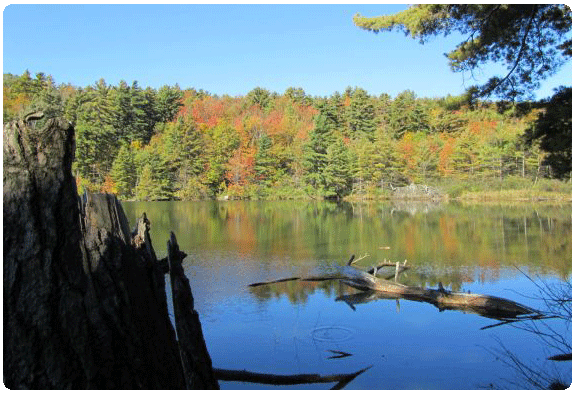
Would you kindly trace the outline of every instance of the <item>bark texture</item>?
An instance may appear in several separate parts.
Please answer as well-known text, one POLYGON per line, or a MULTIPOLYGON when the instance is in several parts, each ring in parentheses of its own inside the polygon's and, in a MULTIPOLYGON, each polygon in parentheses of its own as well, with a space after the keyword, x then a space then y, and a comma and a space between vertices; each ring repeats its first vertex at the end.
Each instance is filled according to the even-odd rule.
MULTIPOLYGON (((69 123, 60 119, 47 120, 42 128, 34 127, 35 119, 6 124, 3 131, 4 249, 4 383, 10 389, 104 389, 185 389, 187 382, 182 365, 178 343, 168 316, 163 270, 155 255, 148 232, 150 225, 144 213, 132 234, 120 204, 114 196, 101 194, 77 196, 75 182, 71 170, 74 151, 74 130, 69 123)), ((211 372, 211 366, 202 369, 211 372)), ((202 334, 199 327, 195 334, 202 334)))
POLYGON ((219 389, 219 385, 212 368, 212 362, 206 347, 197 311, 194 308, 194 302, 189 282, 185 275, 181 264, 182 259, 175 235, 171 233, 167 246, 170 277, 176 327, 183 369, 185 374, 187 389, 219 389))

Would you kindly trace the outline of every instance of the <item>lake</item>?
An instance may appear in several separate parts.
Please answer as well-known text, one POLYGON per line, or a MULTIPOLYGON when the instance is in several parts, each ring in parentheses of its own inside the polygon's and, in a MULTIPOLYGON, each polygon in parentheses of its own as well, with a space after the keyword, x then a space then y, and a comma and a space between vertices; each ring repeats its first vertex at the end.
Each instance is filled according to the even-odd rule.
MULTIPOLYGON (((504 297, 536 309, 546 309, 546 303, 539 296, 544 286, 556 290, 571 281, 572 259, 571 205, 424 203, 398 202, 370 203, 209 201, 205 202, 126 202, 122 203, 132 228, 137 218, 145 211, 151 222, 151 236, 158 258, 164 257, 170 230, 175 233, 181 250, 189 254, 182 265, 190 282, 206 343, 215 368, 274 374, 315 374, 326 375, 350 373, 371 367, 347 385, 345 389, 450 389, 521 388, 529 386, 511 357, 543 378, 557 378, 571 384, 571 361, 548 361, 547 357, 559 353, 551 341, 526 329, 524 325, 509 324, 483 329, 499 320, 455 310, 441 310, 430 304, 407 300, 342 297, 357 294, 357 290, 336 281, 310 282, 292 281, 255 287, 248 284, 290 277, 316 276, 327 272, 334 265, 345 265, 352 254, 364 258, 354 264, 357 268, 369 268, 384 260, 406 261, 411 268, 399 275, 398 281, 403 284, 435 288, 440 281, 446 289, 504 297)), ((281 387, 251 383, 219 381, 222 389, 330 389, 333 383, 298 385, 281 387)), ((571 345, 571 320, 547 319, 539 324, 571 345)))

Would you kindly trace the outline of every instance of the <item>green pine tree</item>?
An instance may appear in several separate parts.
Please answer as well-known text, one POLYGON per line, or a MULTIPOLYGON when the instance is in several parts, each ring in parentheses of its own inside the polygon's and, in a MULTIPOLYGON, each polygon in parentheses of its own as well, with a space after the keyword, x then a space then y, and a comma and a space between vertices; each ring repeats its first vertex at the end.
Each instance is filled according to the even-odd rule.
POLYGON ((258 141, 258 150, 255 156, 255 162, 254 169, 256 178, 262 184, 269 187, 282 175, 282 171, 276 158, 272 154, 272 141, 268 135, 264 134, 258 141))
POLYGON ((374 106, 370 97, 364 89, 357 88, 351 92, 349 107, 346 108, 344 116, 347 122, 347 135, 354 139, 366 138, 370 141, 374 141, 374 134, 376 127, 376 123, 374 106))
POLYGON ((123 79, 111 92, 115 114, 113 125, 120 140, 128 143, 139 141, 146 144, 150 139, 154 131, 154 126, 158 118, 154 106, 156 93, 150 88, 143 91, 135 80, 130 87, 123 79))
POLYGON ((116 116, 112 103, 109 87, 102 78, 93 87, 89 87, 85 92, 81 93, 80 103, 77 107, 76 114, 76 153, 77 169, 82 177, 87 179, 94 183, 102 183, 105 177, 110 171, 114 159, 119 148, 118 136, 114 127, 114 120, 116 116))
POLYGON ((157 91, 156 98, 154 105, 154 109, 157 116, 157 120, 164 123, 172 121, 182 105, 182 100, 183 94, 178 85, 172 86, 164 85, 157 91))
POLYGON ((397 96, 388 108, 387 119, 387 124, 392 134, 396 139, 400 139, 406 132, 418 132, 423 131, 428 134, 430 128, 428 118, 423 105, 416 99, 416 95, 411 91, 404 91, 397 96))
POLYGON ((342 139, 338 138, 327 148, 326 161, 326 166, 323 171, 323 187, 325 192, 325 196, 329 198, 335 198, 339 200, 351 191, 352 183, 352 174, 350 164, 350 154, 342 139))
POLYGON ((137 179, 133 152, 128 145, 124 144, 120 149, 112 165, 111 175, 116 184, 118 194, 120 198, 129 198, 133 197, 137 179))
POLYGON ((135 190, 136 199, 141 200, 165 200, 173 198, 174 194, 173 184, 170 176, 170 172, 167 170, 166 161, 162 159, 159 154, 153 152, 149 152, 140 155, 136 162, 140 162, 140 172, 135 190))
POLYGON ((157 194, 156 189, 156 183, 153 176, 153 170, 150 164, 146 164, 143 168, 138 180, 135 190, 135 195, 137 200, 145 201, 154 200, 157 194))
POLYGON ((303 149, 303 157, 304 179, 305 183, 315 189, 320 189, 325 186, 323 173, 328 161, 327 158, 327 152, 328 148, 335 140, 333 131, 329 129, 330 122, 328 118, 325 114, 321 113, 315 118, 315 126, 309 136, 309 140, 305 145, 303 149))

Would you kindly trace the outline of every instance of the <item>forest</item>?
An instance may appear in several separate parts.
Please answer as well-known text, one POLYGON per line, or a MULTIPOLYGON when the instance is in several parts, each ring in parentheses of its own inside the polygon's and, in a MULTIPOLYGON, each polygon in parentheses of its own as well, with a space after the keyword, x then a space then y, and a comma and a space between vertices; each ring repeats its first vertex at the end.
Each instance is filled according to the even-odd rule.
POLYGON ((312 97, 299 87, 289 87, 282 95, 258 86, 244 96, 215 95, 200 89, 166 85, 157 89, 123 81, 111 86, 103 78, 86 88, 55 82, 51 75, 40 72, 33 77, 27 69, 22 75, 4 74, 3 97, 4 124, 41 109, 46 117, 62 116, 74 125, 76 134, 76 154, 73 169, 79 191, 96 191, 114 193, 124 200, 273 199, 387 199, 393 188, 413 183, 436 186, 452 198, 479 191, 537 191, 539 195, 550 193, 571 194, 571 88, 561 87, 548 100, 519 102, 481 100, 467 94, 437 98, 420 98, 409 89, 393 97, 385 93, 375 96, 358 87, 348 87, 327 97, 312 97))

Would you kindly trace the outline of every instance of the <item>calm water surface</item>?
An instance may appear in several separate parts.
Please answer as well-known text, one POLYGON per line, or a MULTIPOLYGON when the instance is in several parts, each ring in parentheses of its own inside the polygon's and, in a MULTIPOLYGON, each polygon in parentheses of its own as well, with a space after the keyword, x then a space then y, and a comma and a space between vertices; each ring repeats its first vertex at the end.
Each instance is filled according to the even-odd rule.
MULTIPOLYGON (((359 268, 367 268, 385 259, 407 261, 411 268, 399 276, 400 283, 435 288, 440 280, 447 289, 505 297, 534 308, 544 308, 544 303, 538 299, 539 289, 527 276, 553 286, 571 280, 572 257, 571 206, 423 204, 397 203, 341 204, 319 202, 127 202, 123 205, 131 225, 145 211, 151 222, 151 235, 158 257, 165 257, 169 231, 175 231, 181 250, 187 253, 184 268, 190 281, 208 349, 215 367, 275 374, 317 373, 323 375, 349 373, 373 366, 348 385, 345 389, 437 389, 520 388, 526 384, 517 370, 507 365, 501 354, 507 350, 533 370, 571 383, 571 362, 553 362, 545 359, 557 353, 533 333, 507 325, 481 330, 497 320, 458 311, 440 311, 430 304, 392 299, 345 302, 338 298, 358 292, 333 280, 318 283, 294 281, 253 288, 246 287, 252 283, 296 276, 321 275, 334 264, 343 265, 352 254, 367 257, 356 264, 359 268), (340 357, 333 351, 345 352, 351 356, 340 357)), ((279 389, 269 385, 220 381, 223 389, 279 389)), ((553 319, 546 323, 571 343, 571 324, 553 319)), ((329 389, 333 384, 313 384, 282 388, 295 389, 329 389)))

